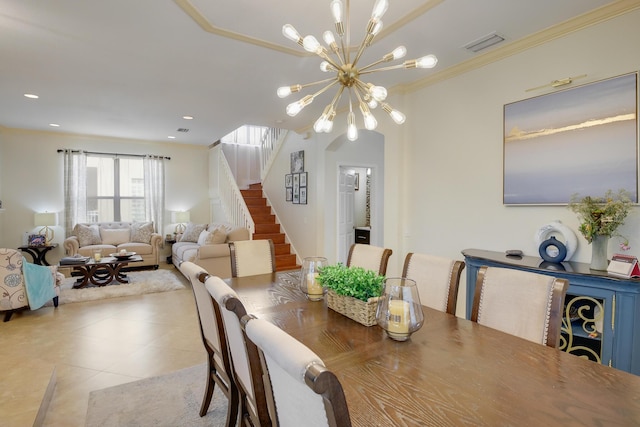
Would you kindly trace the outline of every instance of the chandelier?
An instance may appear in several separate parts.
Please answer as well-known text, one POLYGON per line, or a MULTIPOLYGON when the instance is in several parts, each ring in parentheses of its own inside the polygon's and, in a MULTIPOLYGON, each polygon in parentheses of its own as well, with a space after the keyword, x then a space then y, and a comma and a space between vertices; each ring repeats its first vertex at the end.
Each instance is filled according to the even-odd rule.
POLYGON ((362 80, 362 76, 378 72, 402 68, 408 69, 417 68, 433 68, 437 63, 437 58, 432 54, 413 60, 407 60, 400 64, 377 68, 380 64, 403 58, 407 52, 405 46, 400 46, 373 63, 358 68, 358 63, 365 49, 370 46, 383 25, 381 18, 389 7, 389 0, 376 0, 366 28, 366 33, 352 60, 351 60, 349 10, 349 0, 346 0, 346 23, 343 17, 344 8, 342 0, 334 0, 329 4, 335 23, 335 29, 340 41, 339 47, 332 31, 324 31, 323 39, 328 47, 323 46, 312 34, 302 37, 292 25, 287 24, 282 27, 283 35, 301 46, 307 51, 315 54, 323 59, 319 67, 323 72, 334 73, 333 77, 305 84, 297 84, 278 88, 277 94, 280 98, 284 98, 305 88, 326 83, 323 88, 312 94, 307 95, 286 107, 286 113, 292 117, 296 116, 303 108, 312 103, 315 98, 334 86, 338 86, 337 92, 313 126, 317 133, 332 131, 338 103, 346 91, 348 99, 347 136, 351 142, 358 138, 354 107, 355 103, 362 114, 365 129, 372 130, 377 127, 377 121, 371 111, 379 106, 398 124, 404 123, 406 116, 385 102, 387 95, 387 89, 362 80))

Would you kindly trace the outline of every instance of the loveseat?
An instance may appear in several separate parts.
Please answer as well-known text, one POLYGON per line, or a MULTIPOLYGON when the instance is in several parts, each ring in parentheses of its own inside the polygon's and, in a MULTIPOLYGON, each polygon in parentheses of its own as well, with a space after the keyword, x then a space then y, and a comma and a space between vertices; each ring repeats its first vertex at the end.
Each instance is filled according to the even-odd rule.
POLYGON ((99 248, 103 258, 124 249, 128 252, 135 252, 142 257, 142 262, 132 263, 128 266, 133 268, 144 267, 158 268, 160 258, 159 254, 162 243, 162 236, 156 233, 152 222, 102 222, 98 223, 80 223, 75 226, 71 236, 66 239, 63 244, 67 255, 72 256, 79 254, 83 256, 93 256, 94 250, 99 248))
POLYGON ((172 247, 172 263, 188 278, 188 274, 180 269, 180 265, 185 261, 189 261, 202 267, 210 274, 223 278, 231 277, 231 260, 228 242, 244 240, 249 240, 250 235, 248 229, 243 227, 237 227, 227 223, 196 224, 188 223, 183 234, 176 235, 176 242, 172 247))

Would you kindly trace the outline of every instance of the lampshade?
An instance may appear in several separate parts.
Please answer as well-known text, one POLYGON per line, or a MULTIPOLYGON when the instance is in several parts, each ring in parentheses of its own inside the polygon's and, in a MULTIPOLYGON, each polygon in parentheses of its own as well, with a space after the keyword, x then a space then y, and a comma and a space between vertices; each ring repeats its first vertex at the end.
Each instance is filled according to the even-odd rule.
POLYGON ((176 211, 172 212, 172 222, 177 223, 188 223, 190 220, 190 212, 188 211, 176 211))
POLYGON ((49 245, 54 237, 54 230, 48 227, 52 226, 56 226, 57 224, 58 217, 57 213, 49 212, 45 212, 43 213, 34 213, 34 223, 36 227, 43 227, 39 230, 39 234, 45 236, 46 244, 49 245))
POLYGON ((56 226, 57 224, 58 217, 57 213, 49 212, 42 213, 34 213, 34 226, 56 226))

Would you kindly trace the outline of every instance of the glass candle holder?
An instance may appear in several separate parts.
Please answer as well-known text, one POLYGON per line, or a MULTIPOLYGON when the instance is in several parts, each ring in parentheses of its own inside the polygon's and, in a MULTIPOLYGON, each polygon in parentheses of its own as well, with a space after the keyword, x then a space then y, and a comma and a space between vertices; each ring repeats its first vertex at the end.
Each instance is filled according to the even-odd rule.
POLYGON ((418 330, 424 324, 424 318, 417 288, 415 281, 407 278, 387 278, 384 283, 385 287, 383 293, 379 299, 376 314, 376 318, 379 326, 384 329, 389 337, 398 341, 406 341, 412 333, 418 330))
POLYGON ((93 252, 93 258, 95 262, 100 262, 102 257, 102 254, 101 249, 94 249, 93 252))
POLYGON ((300 288, 310 301, 319 301, 323 299, 325 291, 325 289, 317 279, 321 268, 328 265, 327 258, 314 256, 315 257, 305 257, 303 260, 300 278, 300 288))

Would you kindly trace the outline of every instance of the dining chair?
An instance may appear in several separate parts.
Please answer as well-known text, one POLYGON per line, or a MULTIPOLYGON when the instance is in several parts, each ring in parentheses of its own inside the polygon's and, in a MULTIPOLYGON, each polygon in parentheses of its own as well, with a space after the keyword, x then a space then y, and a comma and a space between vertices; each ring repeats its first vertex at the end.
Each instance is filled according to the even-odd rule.
POLYGON ((223 280, 215 276, 208 276, 205 281, 205 287, 219 308, 232 362, 234 379, 239 392, 239 409, 241 425, 260 427, 278 425, 270 419, 274 411, 272 399, 267 397, 270 387, 269 383, 265 384, 258 350, 254 343, 246 339, 239 320, 248 314, 246 310, 235 291, 228 286, 223 280))
POLYGON ((480 324, 535 342, 551 347, 557 347, 559 343, 561 326, 565 295, 569 284, 568 280, 531 272, 504 268, 482 266, 478 273, 471 315, 471 320, 480 324))
POLYGON ((425 254, 417 253, 408 253, 405 258, 402 276, 413 280, 416 282, 420 300, 422 304, 437 310, 446 312, 455 316, 460 277, 465 265, 464 261, 457 260, 425 254))
POLYGON ((268 321, 248 316, 243 319, 242 325, 248 339, 256 345, 260 351, 261 361, 270 381, 277 414, 278 426, 332 427, 351 427, 351 422, 347 404, 342 387, 337 377, 325 367, 324 363, 313 351, 284 331, 268 321))
POLYGON ((381 275, 385 275, 389 258, 392 254, 392 250, 376 246, 364 244, 353 244, 350 248, 346 266, 357 266, 365 269, 374 271, 381 275))
POLYGON ((231 263, 232 277, 242 277, 270 273, 274 272, 276 267, 275 260, 275 253, 273 241, 269 239, 263 240, 249 240, 230 242, 229 244, 231 259, 231 263))
POLYGON ((233 380, 233 374, 226 336, 222 323, 221 314, 204 284, 207 274, 206 270, 191 262, 184 262, 180 267, 187 275, 191 283, 196 305, 202 341, 207 354, 207 380, 204 395, 199 413, 201 417, 205 416, 210 405, 216 383, 228 399, 226 426, 235 426, 238 418, 239 400, 239 392, 233 380))

